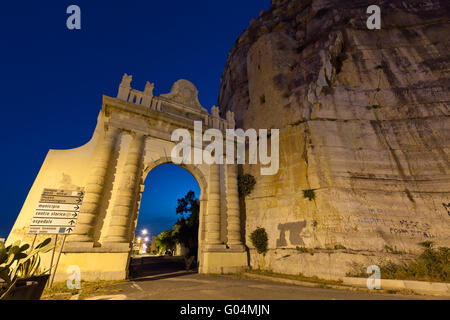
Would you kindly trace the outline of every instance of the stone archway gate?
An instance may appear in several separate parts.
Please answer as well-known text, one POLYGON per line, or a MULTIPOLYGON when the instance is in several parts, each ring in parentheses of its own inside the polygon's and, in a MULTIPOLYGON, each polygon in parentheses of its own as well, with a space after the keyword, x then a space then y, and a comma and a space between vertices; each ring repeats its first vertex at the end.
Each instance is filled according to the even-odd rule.
MULTIPOLYGON (((171 151, 175 144, 171 139, 172 130, 183 128, 193 133, 195 120, 203 121, 203 129, 214 128, 223 130, 234 127, 234 117, 232 113, 227 114, 227 120, 220 118, 218 108, 213 106, 211 114, 199 104, 197 88, 188 80, 179 80, 172 86, 171 93, 153 97, 153 84, 147 83, 143 92, 131 88, 132 77, 125 74, 120 85, 116 99, 103 95, 103 104, 93 136, 86 145, 70 150, 50 150, 30 191, 20 213, 8 238, 7 243, 19 240, 31 241, 27 232, 35 209, 44 188, 86 191, 74 234, 67 236, 56 275, 56 282, 67 279, 66 269, 73 264, 80 268, 82 280, 103 280, 124 279, 127 275, 129 260, 145 178, 152 169, 161 164, 171 162, 171 151)), ((247 254, 241 240, 239 203, 237 183, 237 165, 200 164, 196 165, 182 165, 197 179, 201 190, 200 201, 199 257, 201 273, 232 273, 248 265, 247 254)))

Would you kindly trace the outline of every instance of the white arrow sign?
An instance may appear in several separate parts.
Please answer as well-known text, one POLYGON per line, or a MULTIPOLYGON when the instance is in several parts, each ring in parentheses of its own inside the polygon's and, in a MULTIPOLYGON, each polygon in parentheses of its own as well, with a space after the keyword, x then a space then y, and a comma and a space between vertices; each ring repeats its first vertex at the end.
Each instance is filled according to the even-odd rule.
POLYGON ((46 203, 39 203, 37 209, 38 210, 44 210, 63 211, 79 211, 81 206, 77 204, 66 204, 46 203))
POLYGON ((49 226, 72 227, 76 224, 76 219, 66 218, 33 218, 32 223, 31 221, 31 226, 42 226, 40 225, 49 226))
POLYGON ((78 218, 78 211, 63 211, 43 210, 36 210, 34 214, 34 218, 38 218, 36 217, 43 218, 78 218))

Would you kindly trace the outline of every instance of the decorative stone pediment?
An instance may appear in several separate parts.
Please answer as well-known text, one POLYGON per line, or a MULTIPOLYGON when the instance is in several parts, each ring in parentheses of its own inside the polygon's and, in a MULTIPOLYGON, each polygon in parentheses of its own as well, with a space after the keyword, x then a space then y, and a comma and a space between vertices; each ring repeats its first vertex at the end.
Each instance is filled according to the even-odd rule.
POLYGON ((205 108, 202 107, 198 99, 198 91, 194 84, 187 80, 182 79, 175 82, 172 87, 170 93, 166 94, 161 94, 163 95, 159 96, 175 102, 207 112, 205 108))
POLYGON ((206 126, 216 128, 220 130, 224 130, 228 128, 235 128, 234 113, 228 111, 225 119, 221 119, 219 107, 212 106, 210 115, 206 109, 202 107, 198 99, 198 91, 194 84, 187 80, 182 79, 175 82, 172 87, 170 93, 159 95, 161 96, 153 96, 154 84, 147 81, 144 92, 131 88, 132 76, 125 73, 123 77, 118 89, 117 99, 133 104, 149 108, 155 111, 187 120, 192 121, 203 121, 206 126))

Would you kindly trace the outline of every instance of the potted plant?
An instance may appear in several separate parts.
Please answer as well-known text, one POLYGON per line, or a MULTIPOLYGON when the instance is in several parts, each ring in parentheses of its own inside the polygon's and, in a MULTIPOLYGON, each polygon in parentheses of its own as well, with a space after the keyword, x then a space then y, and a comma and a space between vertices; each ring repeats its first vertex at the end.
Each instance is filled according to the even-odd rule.
POLYGON ((0 243, 0 300, 39 300, 49 277, 46 271, 41 273, 40 264, 40 253, 46 253, 54 248, 50 243, 52 238, 48 238, 27 253, 27 250, 31 247, 27 244, 20 245, 20 240, 7 247, 0 243))

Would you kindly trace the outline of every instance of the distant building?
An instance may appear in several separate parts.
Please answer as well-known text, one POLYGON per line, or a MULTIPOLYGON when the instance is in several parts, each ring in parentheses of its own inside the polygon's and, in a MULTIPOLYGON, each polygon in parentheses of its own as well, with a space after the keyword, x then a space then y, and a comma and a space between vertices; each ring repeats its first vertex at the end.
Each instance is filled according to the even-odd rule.
POLYGON ((177 244, 176 245, 175 254, 173 255, 180 256, 185 256, 189 253, 189 249, 183 245, 179 243, 177 244))
POLYGON ((144 244, 143 240, 139 237, 138 238, 137 237, 133 243, 133 249, 132 249, 135 254, 139 254, 142 253, 143 246, 144 244))
POLYGON ((155 242, 156 237, 154 236, 153 235, 151 241, 151 245, 150 252, 152 253, 157 251, 158 250, 156 246, 156 240, 155 242))

